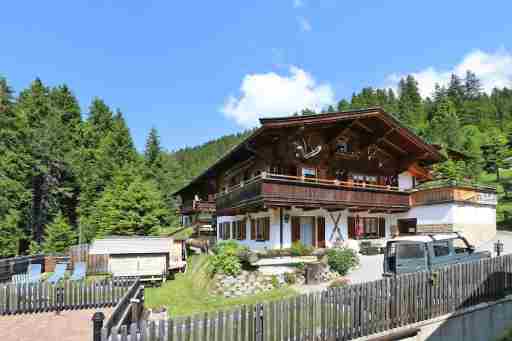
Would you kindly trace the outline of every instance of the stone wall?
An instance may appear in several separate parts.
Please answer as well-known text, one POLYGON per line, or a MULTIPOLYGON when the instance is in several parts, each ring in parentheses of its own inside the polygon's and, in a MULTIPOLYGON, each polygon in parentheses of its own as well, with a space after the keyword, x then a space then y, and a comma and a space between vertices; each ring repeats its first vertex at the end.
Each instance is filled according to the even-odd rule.
POLYGON ((422 225, 417 225, 417 233, 420 234, 430 234, 441 233, 452 232, 453 230, 453 224, 420 224, 422 225))

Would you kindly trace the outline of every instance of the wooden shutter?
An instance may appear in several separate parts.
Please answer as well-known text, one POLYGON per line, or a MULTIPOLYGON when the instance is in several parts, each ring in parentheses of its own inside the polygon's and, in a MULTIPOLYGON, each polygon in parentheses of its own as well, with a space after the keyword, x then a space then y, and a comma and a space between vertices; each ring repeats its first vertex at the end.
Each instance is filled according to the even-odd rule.
POLYGON ((245 240, 246 238, 246 219, 243 219, 241 222, 241 233, 240 231, 241 240, 245 240))
POLYGON ((264 238, 263 239, 267 241, 270 240, 270 217, 267 217, 263 218, 264 225, 264 229, 263 234, 264 238))
POLYGON ((256 221, 255 219, 251 219, 250 223, 251 227, 251 240, 256 240, 256 221))
POLYGON ((298 217, 294 216, 293 218, 292 216, 292 229, 291 234, 292 242, 299 241, 300 239, 300 217, 298 217))
POLYGON ((318 223, 316 217, 313 217, 312 220, 312 245, 313 247, 317 247, 317 231, 318 223))
POLYGON ((379 216, 378 221, 379 237, 384 238, 385 238, 386 234, 385 225, 385 219, 384 217, 380 217, 379 216))
POLYGON ((348 238, 351 239, 355 239, 355 218, 353 217, 348 217, 348 238))
POLYGON ((317 247, 321 248, 325 248, 325 218, 321 216, 320 216, 318 217, 317 218, 317 247))

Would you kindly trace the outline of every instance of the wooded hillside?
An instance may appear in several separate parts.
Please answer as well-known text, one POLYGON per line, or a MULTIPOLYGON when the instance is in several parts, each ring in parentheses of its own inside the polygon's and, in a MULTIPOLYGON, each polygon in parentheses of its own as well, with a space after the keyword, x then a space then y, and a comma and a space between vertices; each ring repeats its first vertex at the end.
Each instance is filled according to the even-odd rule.
MULTIPOLYGON (((49 88, 38 78, 16 96, 5 79, 0 78, 0 257, 26 252, 48 251, 59 252, 71 244, 110 234, 167 234, 177 226, 174 203, 171 194, 192 179, 244 138, 249 132, 225 136, 202 145, 170 152, 162 150, 156 128, 149 132, 144 153, 137 152, 121 111, 112 109, 99 98, 94 99, 84 116, 73 91, 65 85, 49 88)), ((469 71, 464 79, 453 75, 448 87, 438 87, 430 98, 421 98, 416 80, 411 75, 400 82, 398 90, 365 88, 348 100, 344 99, 324 110, 332 111, 381 106, 428 141, 458 150, 470 156, 468 161, 449 161, 436 167, 436 172, 450 178, 483 179, 489 182, 491 172, 496 183, 500 183, 500 191, 510 187, 509 177, 500 177, 500 169, 508 168, 509 148, 512 132, 512 89, 493 89, 491 94, 484 93, 476 76, 469 71)), ((506 225, 510 220, 503 210, 499 222, 506 225)), ((510 207, 508 200, 504 195, 501 199, 505 207, 510 207)), ((318 114, 306 109, 301 114, 318 114)))

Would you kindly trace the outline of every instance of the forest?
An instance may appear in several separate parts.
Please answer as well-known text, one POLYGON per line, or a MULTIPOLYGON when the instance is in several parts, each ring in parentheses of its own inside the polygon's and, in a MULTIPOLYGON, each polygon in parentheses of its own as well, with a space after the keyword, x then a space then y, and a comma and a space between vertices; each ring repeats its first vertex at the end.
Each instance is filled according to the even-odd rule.
MULTIPOLYGON (((121 111, 113 109, 99 98, 95 98, 83 115, 76 96, 66 85, 48 86, 36 78, 27 88, 15 93, 5 78, 0 78, 0 258, 24 253, 61 252, 71 245, 87 242, 94 238, 109 235, 168 235, 178 227, 175 202, 171 194, 195 177, 248 135, 250 131, 224 136, 199 146, 170 151, 163 149, 156 128, 149 130, 144 150, 140 152, 136 150, 129 129, 121 111)), ((306 108, 296 115, 310 115, 361 108, 380 106, 429 142, 467 154, 464 161, 449 160, 435 167, 434 171, 440 176, 454 179, 496 182, 507 193, 510 187, 509 180, 502 172, 510 167, 512 130, 512 88, 493 89, 491 93, 484 92, 480 80, 469 70, 463 78, 453 75, 447 86, 438 86, 429 98, 420 97, 417 81, 411 76, 401 79, 397 90, 367 87, 317 113, 306 108)), ((506 202, 501 209, 501 223, 510 224, 506 202)))

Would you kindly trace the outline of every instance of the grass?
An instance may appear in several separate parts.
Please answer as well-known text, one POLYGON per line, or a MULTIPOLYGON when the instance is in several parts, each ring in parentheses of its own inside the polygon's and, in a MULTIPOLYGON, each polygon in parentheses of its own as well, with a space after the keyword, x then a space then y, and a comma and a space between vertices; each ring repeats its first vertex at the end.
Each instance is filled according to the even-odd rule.
POLYGON ((185 274, 177 274, 176 279, 168 281, 159 288, 147 288, 145 291, 145 305, 150 308, 155 308, 166 307, 171 316, 180 316, 189 315, 201 312, 206 312, 222 310, 226 310, 241 305, 259 303, 265 301, 277 300, 298 295, 293 289, 286 287, 273 290, 255 295, 237 298, 226 298, 222 296, 214 295, 210 294, 208 289, 211 280, 206 270, 207 264, 207 257, 204 255, 193 255, 189 262, 189 268, 185 274))
POLYGON ((493 185, 497 186, 498 196, 498 203, 496 215, 496 219, 498 227, 498 229, 508 230, 512 230, 512 193, 509 194, 509 198, 506 197, 501 183, 512 182, 512 170, 500 170, 500 183, 497 182, 496 173, 485 173, 480 177, 479 181, 485 184, 493 185))

